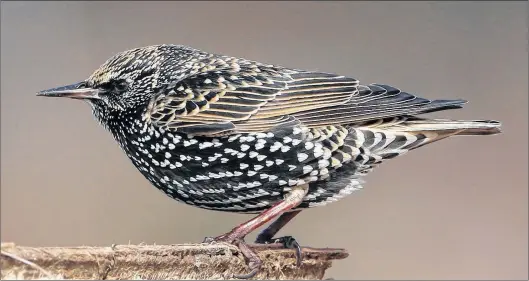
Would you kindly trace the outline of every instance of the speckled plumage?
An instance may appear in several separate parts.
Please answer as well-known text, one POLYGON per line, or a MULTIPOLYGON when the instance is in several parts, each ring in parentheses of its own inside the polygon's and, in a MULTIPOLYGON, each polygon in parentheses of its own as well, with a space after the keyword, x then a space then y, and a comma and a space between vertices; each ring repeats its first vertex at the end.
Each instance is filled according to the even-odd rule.
MULTIPOLYGON (((232 57, 211 54, 188 47, 175 45, 159 45, 125 51, 111 58, 86 80, 86 86, 111 90, 107 101, 92 101, 95 116, 114 136, 134 164, 147 179, 170 197, 198 207, 223 211, 257 213, 279 200, 295 185, 310 183, 309 193, 299 208, 325 205, 361 188, 361 177, 384 159, 391 158, 436 138, 435 133, 429 138, 423 133, 406 133, 406 125, 412 115, 461 106, 465 100, 433 101, 417 97, 386 85, 360 85, 356 79, 328 73, 321 73, 285 68, 232 57), (133 89, 119 92, 119 85, 133 89)), ((493 130, 498 126, 494 121, 477 123, 493 130)))
MULTIPOLYGON (((419 114, 462 107, 466 100, 432 100, 421 98, 386 85, 377 84, 361 85, 358 80, 336 74, 301 70, 266 64, 244 59, 208 53, 181 45, 156 45, 122 52, 109 59, 85 81, 75 85, 75 89, 90 89, 91 94, 67 95, 88 100, 98 121, 109 130, 136 167, 152 184, 172 198, 200 208, 231 212, 260 213, 284 199, 297 186, 307 186, 302 201, 289 211, 325 205, 338 200, 361 188, 364 176, 383 161, 403 154, 408 151, 453 135, 482 135, 499 133, 499 121, 465 121, 419 118, 419 114)), ((60 96, 56 89, 41 92, 41 95, 60 96)))

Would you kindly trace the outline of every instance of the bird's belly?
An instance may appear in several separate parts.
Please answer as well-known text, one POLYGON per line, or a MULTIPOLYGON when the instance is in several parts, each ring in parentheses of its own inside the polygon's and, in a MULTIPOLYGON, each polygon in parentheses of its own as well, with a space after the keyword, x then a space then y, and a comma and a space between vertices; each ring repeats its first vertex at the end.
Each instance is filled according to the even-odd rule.
MULTIPOLYGON (((187 163, 186 167, 191 170, 200 169, 202 173, 197 173, 192 178, 186 171, 173 171, 157 169, 151 169, 145 170, 145 166, 139 164, 133 160, 133 162, 140 172, 157 188, 173 199, 200 208, 221 211, 243 213, 260 213, 283 199, 286 194, 291 190, 293 181, 304 180, 305 176, 289 180, 291 185, 257 179, 253 176, 241 175, 221 165, 212 165, 211 168, 216 172, 207 172, 204 168, 196 167, 196 163, 187 163)), ((325 180, 309 182, 309 190, 304 200, 296 209, 301 209, 322 206, 340 199, 361 188, 359 176, 353 163, 331 171, 325 180)))
MULTIPOLYGON (((127 154, 139 171, 156 187, 172 198, 197 207, 222 211, 256 213, 266 209, 282 199, 295 185, 309 184, 308 194, 298 208, 306 208, 324 205, 342 198, 361 187, 360 177, 368 172, 371 166, 381 161, 362 144, 373 146, 373 142, 366 141, 360 142, 356 141, 362 132, 355 129, 348 131, 342 128, 341 140, 331 138, 320 140, 308 137, 293 128, 273 133, 244 134, 215 138, 195 138, 182 135, 174 135, 163 131, 146 138, 138 139, 125 147, 127 154), (337 147, 336 142, 342 143, 337 147)), ((341 134, 334 128, 336 136, 341 134)))

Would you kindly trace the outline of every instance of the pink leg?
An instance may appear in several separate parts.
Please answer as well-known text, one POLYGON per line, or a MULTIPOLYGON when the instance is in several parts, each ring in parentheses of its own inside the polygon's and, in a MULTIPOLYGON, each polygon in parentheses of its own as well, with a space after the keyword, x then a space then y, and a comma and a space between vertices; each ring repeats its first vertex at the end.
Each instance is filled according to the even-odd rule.
POLYGON ((262 263, 257 254, 252 250, 248 246, 244 241, 245 236, 266 223, 278 216, 295 207, 301 203, 308 190, 308 185, 301 185, 293 188, 291 192, 285 197, 285 199, 275 204, 270 208, 252 219, 236 227, 229 232, 225 234, 212 239, 213 241, 233 243, 237 245, 243 254, 249 261, 249 266, 252 270, 249 274, 241 276, 235 276, 235 278, 245 279, 252 278, 259 270, 262 263))

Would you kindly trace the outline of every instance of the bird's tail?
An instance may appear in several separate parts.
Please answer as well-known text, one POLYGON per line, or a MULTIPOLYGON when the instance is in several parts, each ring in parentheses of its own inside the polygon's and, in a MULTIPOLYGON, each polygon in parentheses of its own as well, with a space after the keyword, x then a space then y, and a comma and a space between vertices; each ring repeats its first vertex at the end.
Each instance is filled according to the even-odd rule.
POLYGON ((490 120, 458 120, 436 119, 425 119, 414 116, 401 116, 390 120, 386 120, 386 122, 380 120, 376 123, 356 127, 354 133, 349 134, 347 140, 355 147, 361 147, 364 149, 363 162, 359 160, 358 173, 367 173, 383 160, 392 158, 423 146, 429 144, 433 143, 451 136, 460 135, 492 135, 500 133, 501 122, 490 120))
POLYGON ((501 133, 501 123, 493 120, 459 120, 437 119, 424 119, 415 117, 407 120, 399 125, 403 130, 408 132, 421 131, 421 132, 432 131, 449 133, 451 135, 492 135, 501 133))
POLYGON ((416 135, 423 135, 429 140, 424 142, 420 146, 440 140, 451 136, 462 135, 493 135, 501 133, 501 123, 493 120, 459 120, 437 119, 425 119, 416 117, 412 117, 407 120, 393 127, 392 129, 416 135))

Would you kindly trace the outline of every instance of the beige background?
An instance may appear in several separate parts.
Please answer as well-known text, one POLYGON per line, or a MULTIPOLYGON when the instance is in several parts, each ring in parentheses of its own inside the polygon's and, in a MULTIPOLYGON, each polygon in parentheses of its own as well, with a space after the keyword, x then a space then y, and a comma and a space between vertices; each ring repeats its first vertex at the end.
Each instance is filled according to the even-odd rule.
POLYGON ((327 276, 342 279, 527 279, 527 224, 527 111, 527 3, 471 3, 432 3, 292 2, 288 3, 202 2, 110 2, 2 2, 1 41, 1 236, 1 240, 36 246, 107 245, 114 243, 180 243, 201 241, 203 237, 223 233, 250 216, 201 210, 175 202, 153 188, 135 169, 108 133, 93 120, 89 106, 84 102, 34 97, 36 91, 84 79, 111 55, 130 48, 161 43, 185 44, 204 50, 293 67, 340 73, 355 77, 366 83, 385 83, 431 98, 465 98, 471 102, 463 109, 435 114, 450 118, 495 119, 504 122, 504 134, 492 137, 460 137, 440 142, 385 163, 368 177, 365 189, 335 204, 303 212, 281 233, 294 235, 305 245, 347 248, 351 254, 347 260, 336 262, 327 276))

